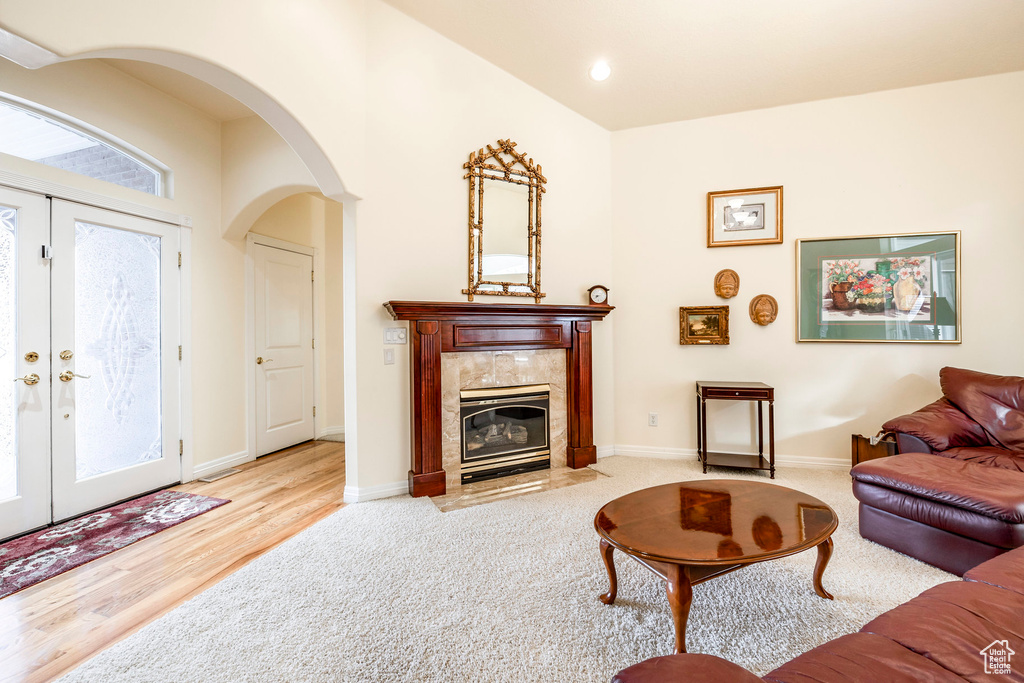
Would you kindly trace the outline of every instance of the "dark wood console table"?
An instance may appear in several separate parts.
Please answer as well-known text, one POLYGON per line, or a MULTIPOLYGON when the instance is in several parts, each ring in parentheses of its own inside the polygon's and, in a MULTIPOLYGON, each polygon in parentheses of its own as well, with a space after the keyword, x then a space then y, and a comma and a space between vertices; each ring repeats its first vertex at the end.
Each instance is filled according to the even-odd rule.
POLYGON ((716 382, 698 381, 696 385, 697 405, 697 451, 702 464, 703 473, 707 473, 707 465, 726 467, 768 470, 773 480, 775 472, 774 412, 774 388, 766 384, 742 382, 716 382), (707 416, 706 403, 710 400, 758 401, 758 454, 709 453, 707 439, 707 416), (768 401, 769 411, 769 456, 766 461, 764 455, 763 402, 768 401))
POLYGON ((567 407, 568 429, 567 463, 570 468, 581 468, 596 462, 596 447, 593 442, 593 401, 591 335, 592 322, 603 320, 615 307, 604 305, 493 304, 452 302, 391 301, 384 304, 394 320, 409 320, 412 414, 412 466, 409 472, 409 491, 412 496, 437 496, 446 493, 445 471, 442 466, 442 422, 441 353, 533 349, 564 349, 567 353, 567 407))

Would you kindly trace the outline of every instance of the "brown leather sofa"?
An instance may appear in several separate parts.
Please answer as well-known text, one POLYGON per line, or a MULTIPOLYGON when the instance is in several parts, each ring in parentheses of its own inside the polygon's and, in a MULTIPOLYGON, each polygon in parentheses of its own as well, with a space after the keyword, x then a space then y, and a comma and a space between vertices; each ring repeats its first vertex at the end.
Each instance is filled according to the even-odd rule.
POLYGON ((883 429, 896 435, 898 453, 915 452, 933 453, 948 458, 1024 472, 1024 377, 994 375, 945 366, 939 373, 942 398, 912 413, 890 420, 883 425, 883 429))
POLYGON ((745 669, 713 655, 683 654, 652 658, 618 672, 612 683, 648 683, 686 681, 694 683, 728 682, 745 683, 847 683, 857 681, 868 683, 909 683, 913 681, 1024 681, 1024 548, 1005 553, 968 571, 963 580, 941 584, 869 622, 857 633, 834 639, 795 658, 760 678, 745 669), (986 650, 993 661, 1003 647, 1018 655, 1009 659, 1009 673, 985 674, 986 650))
POLYGON ((861 536, 959 575, 979 563, 1024 544, 1024 378, 999 376, 948 367, 940 370, 941 399, 913 413, 886 422, 882 429, 896 433, 900 455, 861 463, 852 469, 853 493, 860 502, 859 519, 861 536))

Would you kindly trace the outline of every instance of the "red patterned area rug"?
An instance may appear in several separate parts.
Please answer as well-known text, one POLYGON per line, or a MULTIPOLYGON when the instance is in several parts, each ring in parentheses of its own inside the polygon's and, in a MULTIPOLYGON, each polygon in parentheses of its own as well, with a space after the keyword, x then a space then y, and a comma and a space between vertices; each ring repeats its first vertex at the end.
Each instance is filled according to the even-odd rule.
POLYGON ((0 599, 11 594, 131 544, 141 539, 190 519, 229 502, 228 500, 174 491, 160 491, 62 523, 47 529, 0 544, 0 599))

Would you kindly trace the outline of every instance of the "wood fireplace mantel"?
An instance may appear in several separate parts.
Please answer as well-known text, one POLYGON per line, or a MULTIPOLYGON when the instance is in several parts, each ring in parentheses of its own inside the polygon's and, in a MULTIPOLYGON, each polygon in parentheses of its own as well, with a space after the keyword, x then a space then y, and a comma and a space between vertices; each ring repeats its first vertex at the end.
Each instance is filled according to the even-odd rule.
POLYGON ((383 304, 394 319, 410 321, 409 332, 412 408, 412 467, 409 473, 409 493, 414 496, 444 495, 446 488, 445 473, 442 466, 442 430, 441 353, 538 349, 565 349, 567 353, 567 403, 568 433, 567 464, 573 468, 581 468, 596 462, 596 448, 593 442, 593 405, 591 324, 606 317, 615 307, 592 305, 491 304, 484 303, 391 301, 383 304))

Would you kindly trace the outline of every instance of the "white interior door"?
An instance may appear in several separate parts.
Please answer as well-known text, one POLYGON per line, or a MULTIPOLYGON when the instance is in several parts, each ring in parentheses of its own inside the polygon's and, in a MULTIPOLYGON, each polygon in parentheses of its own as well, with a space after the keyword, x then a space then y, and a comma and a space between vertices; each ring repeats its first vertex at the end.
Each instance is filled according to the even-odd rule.
POLYGON ((0 187, 0 540, 48 524, 51 512, 50 459, 49 305, 50 263, 43 257, 42 246, 49 243, 49 207, 45 197, 0 187))
POLYGON ((176 226, 52 199, 52 413, 52 462, 53 516, 54 522, 180 481, 179 323, 179 232, 176 226))
POLYGON ((312 256, 254 243, 254 315, 256 368, 256 455, 263 455, 314 438, 314 382, 312 341, 313 309, 312 256))

